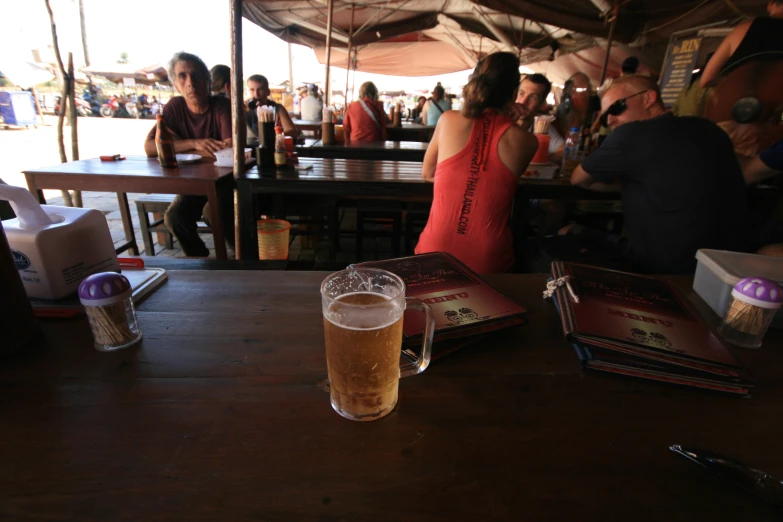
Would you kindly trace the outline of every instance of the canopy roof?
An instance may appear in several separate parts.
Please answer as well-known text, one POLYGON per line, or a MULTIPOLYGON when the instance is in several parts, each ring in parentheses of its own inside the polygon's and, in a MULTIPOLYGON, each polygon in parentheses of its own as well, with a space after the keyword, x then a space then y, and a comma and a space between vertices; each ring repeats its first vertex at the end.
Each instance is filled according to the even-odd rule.
POLYGON ((168 75, 165 67, 160 64, 156 64, 141 68, 132 64, 109 64, 105 65, 97 65, 85 67, 80 70, 84 73, 103 77, 114 83, 122 83, 123 78, 133 78, 136 83, 149 84, 162 83, 168 81, 168 75))
MULTIPOLYGON (((332 44, 332 64, 347 68, 349 35, 358 52, 356 68, 361 71, 412 76, 441 74, 471 68, 482 56, 497 51, 520 52, 523 65, 552 59, 556 49, 559 56, 591 48, 603 43, 608 34, 611 0, 334 0, 332 44)), ((763 14, 767 0, 623 0, 614 37, 616 41, 637 46, 664 43, 672 32, 697 26, 763 14)), ((319 59, 323 62, 328 12, 326 0, 243 0, 243 16, 287 42, 302 44, 314 48, 319 59)))

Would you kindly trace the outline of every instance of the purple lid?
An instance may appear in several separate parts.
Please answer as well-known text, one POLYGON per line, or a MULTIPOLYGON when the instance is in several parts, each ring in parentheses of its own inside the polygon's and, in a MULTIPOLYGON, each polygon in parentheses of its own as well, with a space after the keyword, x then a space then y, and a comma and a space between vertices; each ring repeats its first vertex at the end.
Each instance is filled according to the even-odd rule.
POLYGON ((734 287, 732 292, 732 296, 739 300, 752 305, 770 309, 779 308, 783 305, 783 293, 779 284, 774 281, 765 278, 755 277, 748 277, 739 281, 734 287))
POLYGON ((132 286, 126 277, 118 273, 110 272, 92 274, 84 279, 79 286, 78 293, 80 300, 84 305, 93 306, 102 306, 115 303, 123 300, 131 296, 132 292, 132 286))

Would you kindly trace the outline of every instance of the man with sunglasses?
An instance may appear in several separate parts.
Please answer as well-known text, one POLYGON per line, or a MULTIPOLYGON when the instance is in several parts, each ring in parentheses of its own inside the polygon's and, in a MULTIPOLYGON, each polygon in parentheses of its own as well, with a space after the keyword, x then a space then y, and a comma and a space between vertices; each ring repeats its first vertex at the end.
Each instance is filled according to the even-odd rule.
POLYGON ((592 190, 621 190, 628 244, 625 256, 634 270, 650 273, 692 273, 695 269, 695 252, 701 248, 740 250, 746 248, 743 240, 745 187, 742 172, 727 134, 711 121, 693 117, 676 117, 666 110, 661 100, 658 87, 650 77, 631 75, 616 79, 602 94, 602 118, 613 131, 599 148, 573 172, 571 183, 592 190))

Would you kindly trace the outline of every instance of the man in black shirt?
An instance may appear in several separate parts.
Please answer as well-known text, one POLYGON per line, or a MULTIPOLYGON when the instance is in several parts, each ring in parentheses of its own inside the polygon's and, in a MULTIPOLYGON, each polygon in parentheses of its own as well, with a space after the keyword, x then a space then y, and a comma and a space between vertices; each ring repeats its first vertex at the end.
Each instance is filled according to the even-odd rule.
POLYGON ((648 273, 692 273, 695 269, 695 252, 702 248, 741 250, 746 245, 742 234, 745 220, 745 182, 728 135, 712 122, 696 117, 675 117, 664 108, 657 85, 649 77, 632 75, 615 80, 604 92, 602 98, 602 116, 613 130, 602 145, 575 170, 571 179, 572 183, 593 190, 621 189, 628 243, 627 257, 635 270, 648 273))

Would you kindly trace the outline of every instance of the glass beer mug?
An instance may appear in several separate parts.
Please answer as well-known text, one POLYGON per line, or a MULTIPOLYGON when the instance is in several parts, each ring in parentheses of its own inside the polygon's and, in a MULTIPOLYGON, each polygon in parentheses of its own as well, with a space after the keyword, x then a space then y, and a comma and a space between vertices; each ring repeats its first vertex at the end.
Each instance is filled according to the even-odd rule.
POLYGON ((381 418, 391 412, 397 403, 399 378, 423 372, 429 364, 435 324, 433 312, 428 305, 412 298, 405 298, 405 284, 399 276, 385 270, 356 267, 335 273, 326 278, 321 285, 322 306, 331 404, 336 412, 351 420, 367 421, 381 418), (403 317, 406 306, 425 313, 425 328, 421 353, 417 361, 400 365, 403 317))

